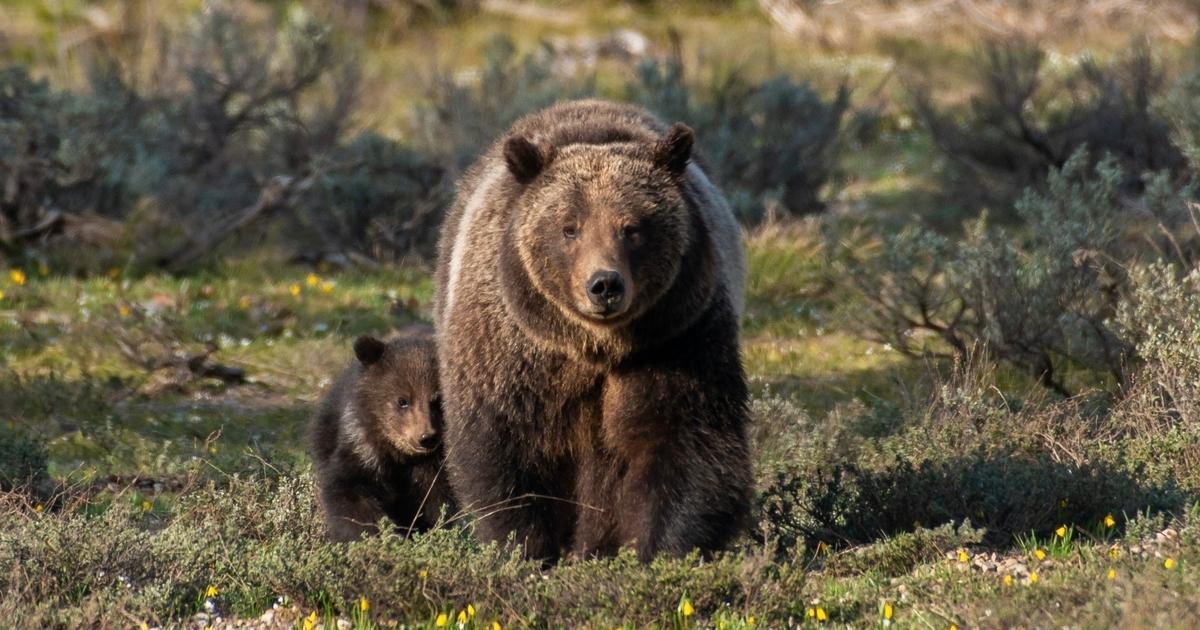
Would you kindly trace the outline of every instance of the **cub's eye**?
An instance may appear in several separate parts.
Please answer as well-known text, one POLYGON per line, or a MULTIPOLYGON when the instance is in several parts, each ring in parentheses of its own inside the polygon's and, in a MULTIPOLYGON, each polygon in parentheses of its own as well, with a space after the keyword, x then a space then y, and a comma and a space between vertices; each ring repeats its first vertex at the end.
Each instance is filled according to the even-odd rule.
POLYGON ((410 399, 402 397, 397 400, 397 405, 398 409, 403 410, 410 408, 410 399))
POLYGON ((637 238, 640 234, 640 230, 635 226, 625 226, 620 229, 620 234, 621 238, 626 240, 633 239, 637 238))
POLYGON ((575 225, 570 225, 563 228, 563 237, 569 240, 575 240, 578 236, 578 229, 575 225))

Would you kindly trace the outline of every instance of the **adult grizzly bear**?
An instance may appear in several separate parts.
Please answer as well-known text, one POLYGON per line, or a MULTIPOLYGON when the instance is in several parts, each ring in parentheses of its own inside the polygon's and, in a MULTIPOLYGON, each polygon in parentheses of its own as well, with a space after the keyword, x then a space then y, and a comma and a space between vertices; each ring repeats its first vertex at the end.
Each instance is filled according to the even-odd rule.
POLYGON ((580 557, 613 553, 621 545, 634 544, 643 562, 661 551, 675 555, 720 549, 738 532, 747 511, 751 478, 746 439, 747 390, 737 348, 745 270, 739 229, 725 201, 691 158, 692 131, 680 123, 667 129, 641 108, 591 100, 559 104, 517 121, 506 137, 488 150, 462 179, 439 241, 435 316, 445 408, 450 481, 462 505, 478 515, 476 530, 482 540, 503 541, 512 533, 528 557, 554 562, 566 552, 580 557))

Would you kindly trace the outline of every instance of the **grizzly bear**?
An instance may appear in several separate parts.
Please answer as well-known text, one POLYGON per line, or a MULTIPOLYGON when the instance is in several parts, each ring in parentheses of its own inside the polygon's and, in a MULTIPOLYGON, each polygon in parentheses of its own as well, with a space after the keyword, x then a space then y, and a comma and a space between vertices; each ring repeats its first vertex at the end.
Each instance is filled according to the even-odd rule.
POLYGON ((519 120, 463 177, 439 239, 434 312, 441 380, 445 399, 448 473, 459 503, 476 515, 476 534, 485 541, 514 540, 528 557, 552 563, 561 558, 610 555, 623 546, 634 546, 643 562, 660 552, 676 555, 720 550, 738 533, 748 509, 751 478, 746 432, 748 395, 738 344, 745 266, 738 227, 727 204, 692 156, 693 134, 683 123, 667 128, 640 108, 594 100, 558 104, 519 120))
POLYGON ((348 541, 375 530, 377 522, 385 515, 403 531, 424 531, 436 524, 444 507, 448 515, 458 510, 442 468, 444 460, 439 431, 443 422, 433 334, 429 327, 410 327, 386 342, 370 336, 358 337, 353 346, 356 360, 344 370, 321 403, 310 424, 310 452, 318 478, 319 495, 331 540, 348 541))

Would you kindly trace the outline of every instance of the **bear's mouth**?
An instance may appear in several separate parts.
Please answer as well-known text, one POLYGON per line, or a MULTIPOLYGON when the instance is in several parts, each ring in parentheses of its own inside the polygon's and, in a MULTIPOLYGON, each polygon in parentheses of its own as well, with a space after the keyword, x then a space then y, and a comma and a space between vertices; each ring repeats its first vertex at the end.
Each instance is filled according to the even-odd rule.
POLYGON ((591 305, 582 312, 590 319, 607 324, 619 323, 627 313, 627 309, 617 304, 600 306, 591 305))

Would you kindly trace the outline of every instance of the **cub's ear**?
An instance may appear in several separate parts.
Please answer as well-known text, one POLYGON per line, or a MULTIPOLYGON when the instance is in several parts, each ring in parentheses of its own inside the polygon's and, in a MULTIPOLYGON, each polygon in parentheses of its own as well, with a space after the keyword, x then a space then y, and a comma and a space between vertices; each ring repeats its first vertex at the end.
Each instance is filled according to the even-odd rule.
POLYGON ((653 145, 653 159, 656 164, 665 168, 672 174, 677 175, 681 174, 686 168, 691 156, 693 145, 693 132, 687 125, 677 122, 671 126, 669 130, 653 145))
POLYGON ((525 184, 533 180, 546 166, 549 162, 548 155, 536 145, 521 135, 513 135, 506 140, 503 149, 503 153, 508 169, 519 183, 525 184))
POLYGON ((364 335, 356 339, 353 346, 356 357, 363 366, 370 366, 378 362, 383 356, 385 349, 385 345, 383 341, 371 336, 364 335))

